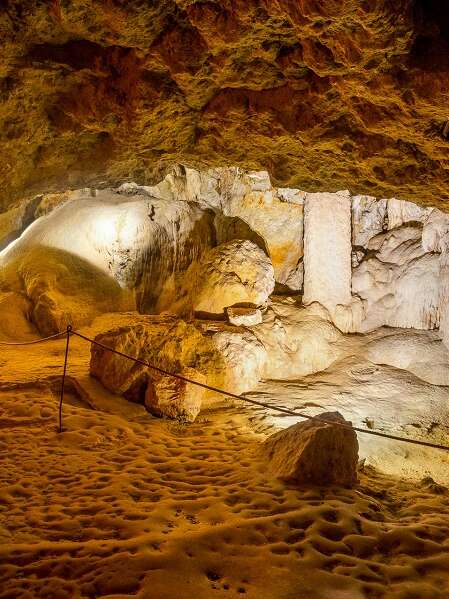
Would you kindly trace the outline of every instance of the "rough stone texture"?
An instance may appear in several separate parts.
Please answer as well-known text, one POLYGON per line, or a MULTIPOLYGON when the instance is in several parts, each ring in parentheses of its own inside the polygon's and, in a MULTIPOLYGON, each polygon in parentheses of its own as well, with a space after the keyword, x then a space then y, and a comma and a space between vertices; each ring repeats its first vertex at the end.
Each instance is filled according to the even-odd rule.
POLYGON ((316 302, 307 307, 300 306, 293 298, 279 298, 273 298, 261 324, 251 329, 265 348, 268 356, 263 372, 263 377, 267 379, 291 379, 295 377, 308 375, 325 369, 342 355, 341 341, 343 337, 339 330, 335 327, 328 312, 316 302))
POLYGON ((262 313, 260 309, 254 308, 234 307, 236 308, 226 308, 226 313, 229 323, 236 326, 253 326, 262 323, 262 313))
POLYGON ((109 191, 101 191, 95 195, 68 200, 65 196, 58 199, 56 208, 51 210, 49 206, 55 203, 56 198, 44 198, 37 208, 45 214, 30 225, 21 237, 7 247, 0 255, 1 274, 0 285, 4 288, 25 293, 34 303, 33 319, 42 333, 54 332, 70 324, 77 326, 88 322, 98 313, 138 308, 144 312, 159 311, 172 304, 176 295, 177 276, 187 270, 188 266, 213 244, 213 218, 203 210, 184 201, 168 202, 142 195, 129 197, 109 191))
POLYGON ((304 231, 304 289, 303 302, 307 304, 318 302, 333 314, 338 305, 347 305, 351 303, 351 199, 348 192, 341 192, 336 194, 325 193, 307 194, 305 202, 304 231))
POLYGON ((93 0, 39 2, 35 0, 5 0, 0 15, 2 58, 0 70, 1 176, 3 206, 31 187, 39 191, 129 178, 145 183, 171 161, 188 161, 192 163, 229 164, 268 169, 278 183, 312 191, 350 188, 352 192, 411 199, 424 203, 448 199, 447 118, 449 37, 447 4, 436 0, 379 0, 375 2, 291 1, 200 2, 189 0, 158 0, 152 3, 93 0))
MULTIPOLYGON (((261 377, 261 373, 266 360, 266 350, 252 333, 219 323, 186 322, 178 318, 142 316, 139 323, 116 329, 100 335, 95 339, 107 346, 171 372, 184 375, 207 384, 239 394, 253 389, 261 377)), ((192 420, 197 413, 203 399, 224 399, 211 392, 203 393, 198 387, 168 381, 158 373, 92 344, 90 371, 107 389, 135 401, 145 401, 150 408, 171 417, 175 416, 192 420)))
POLYGON ((432 210, 431 208, 424 208, 414 203, 407 201, 399 200, 392 198, 387 201, 387 215, 388 229, 391 229, 402 226, 404 224, 414 222, 424 222, 432 210))
POLYGON ((240 237, 254 241, 267 252, 272 262, 277 282, 286 285, 295 291, 302 287, 302 273, 300 261, 303 255, 303 207, 305 192, 297 189, 275 188, 272 184, 268 173, 264 171, 256 172, 245 172, 236 167, 199 170, 177 166, 157 185, 143 188, 147 193, 167 200, 184 198, 188 201, 197 203, 205 209, 212 209, 216 215, 217 239, 218 243, 239 237, 238 228, 232 232, 231 227, 236 227, 236 218, 241 228, 246 223, 253 235, 244 234, 240 237))
POLYGON ((371 252, 371 256, 362 262, 353 272, 352 289, 363 301, 365 315, 360 327, 362 331, 371 330, 383 325, 422 329, 431 329, 439 326, 440 316, 440 259, 437 254, 426 253, 421 244, 421 228, 417 227, 404 226, 376 236, 369 241, 368 248, 371 252))
MULTIPOLYGON (((204 388, 170 376, 161 375, 160 377, 154 376, 152 381, 148 384, 145 395, 145 405, 151 413, 157 415, 188 422, 194 422, 201 409, 202 401, 206 392, 204 388)), ((178 373, 185 377, 200 383, 206 383, 206 377, 193 368, 185 368, 178 373)))
POLYGON ((304 484, 350 486, 357 482, 358 443, 355 431, 336 425, 322 423, 317 418, 343 423, 350 426, 350 422, 346 421, 339 412, 326 412, 320 414, 315 418, 298 423, 274 434, 264 442, 263 448, 268 457, 270 469, 279 478, 291 483, 304 484))
POLYGON ((206 253, 200 261, 191 265, 185 274, 183 287, 181 293, 185 298, 180 300, 180 304, 191 307, 195 312, 218 315, 223 313, 225 308, 239 304, 249 304, 254 307, 265 305, 275 285, 273 268, 269 259, 263 251, 255 244, 247 240, 235 240, 220 245, 206 253))
POLYGON ((377 234, 382 232, 386 226, 387 212, 386 214, 387 200, 379 200, 370 196, 354 196, 352 199, 352 242, 354 246, 360 246, 366 248, 368 240, 377 234))

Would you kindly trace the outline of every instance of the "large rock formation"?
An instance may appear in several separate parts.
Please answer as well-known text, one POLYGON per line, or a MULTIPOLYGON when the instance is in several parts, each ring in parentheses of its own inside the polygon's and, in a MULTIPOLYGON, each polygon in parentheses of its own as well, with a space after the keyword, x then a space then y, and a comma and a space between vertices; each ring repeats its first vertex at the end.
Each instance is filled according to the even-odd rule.
POLYGON ((264 252, 249 240, 235 240, 220 245, 206 253, 201 260, 192 264, 185 274, 184 281, 181 292, 186 299, 180 301, 191 307, 195 312, 216 315, 223 315, 225 307, 230 307, 236 304, 248 304, 254 307, 266 305, 268 298, 274 290, 275 281, 272 264, 264 252))
MULTIPOLYGON (((177 318, 141 317, 134 324, 99 335, 96 340, 106 346, 170 372, 238 394, 253 389, 261 377, 266 358, 265 347, 249 332, 223 324, 194 321, 189 323, 177 318)), ((193 420, 199 411, 204 397, 204 390, 197 386, 183 384, 148 368, 93 344, 91 352, 90 372, 108 389, 132 400, 144 402, 151 411, 171 417, 193 420)), ((213 392, 207 392, 206 398, 223 399, 213 392)))
POLYGON ((431 329, 439 327, 440 315, 440 257, 433 253, 426 253, 422 246, 422 228, 405 225, 373 237, 367 242, 368 257, 354 269, 352 279, 352 290, 363 300, 365 317, 358 330, 364 331, 374 329, 384 325, 399 327, 422 329, 431 329))
POLYGON ((1 51, 0 90, 2 205, 31 188, 38 190, 131 179, 146 183, 170 161, 187 161, 193 164, 236 164, 251 168, 268 168, 277 182, 311 191, 344 189, 386 197, 395 196, 428 203, 448 198, 447 136, 448 54, 448 5, 434 0, 408 0, 347 3, 332 0, 219 2, 180 0, 158 0, 150 3, 88 0, 41 2, 34 0, 6 0, 0 12, 1 51))
POLYGON ((318 415, 314 418, 298 423, 271 436, 264 442, 263 449, 269 460, 270 469, 279 478, 291 483, 305 484, 349 486, 354 484, 357 480, 358 444, 356 432, 351 428, 351 423, 346 421, 338 412, 326 412, 318 415))

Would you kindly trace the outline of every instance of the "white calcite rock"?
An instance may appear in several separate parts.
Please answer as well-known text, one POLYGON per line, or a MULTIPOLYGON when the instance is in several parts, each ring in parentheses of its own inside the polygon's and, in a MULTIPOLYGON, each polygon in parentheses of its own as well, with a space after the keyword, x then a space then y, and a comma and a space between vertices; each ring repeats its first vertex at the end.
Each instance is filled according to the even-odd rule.
POLYGON ((422 237, 422 243, 423 249, 427 252, 442 252, 449 248, 449 214, 444 213, 437 209, 433 209, 429 213, 423 224, 422 237))
POLYGON ((438 255, 425 253, 421 243, 421 229, 417 227, 403 226, 377 236, 370 240, 368 247, 375 255, 361 262, 353 272, 352 289, 363 301, 365 316, 359 330, 364 331, 371 330, 384 325, 409 328, 429 329, 438 327, 440 316, 440 263, 438 255))
POLYGON ((253 242, 246 240, 235 240, 216 247, 206 253, 200 261, 191 265, 185 276, 182 291, 184 305, 190 306, 195 311, 199 313, 216 314, 223 314, 225 308, 239 304, 249 304, 256 307, 265 304, 275 285, 273 268, 270 260, 263 251, 253 242))
POLYGON ((262 314, 261 310, 257 308, 252 308, 236 307, 234 308, 226 308, 226 313, 229 323, 236 326, 253 326, 262 323, 262 314))
POLYGON ((263 378, 284 379, 289 379, 320 371, 325 369, 342 355, 341 343, 343 336, 332 322, 329 313, 321 306, 315 303, 305 308, 289 298, 277 298, 272 301, 266 313, 262 324, 251 329, 266 350, 268 358, 264 365, 263 378))
POLYGON ((387 200, 378 200, 373 197, 360 195, 352 197, 352 242, 354 246, 366 247, 369 240, 376 235, 380 233, 386 228, 387 208, 387 200))
POLYGON ((388 229, 390 230, 411 222, 424 222, 432 209, 430 208, 424 208, 411 202, 410 202, 393 198, 387 200, 387 207, 388 229))
POLYGON ((391 330, 388 334, 372 341, 366 347, 366 358, 374 364, 389 365, 399 369, 413 373, 421 380, 436 385, 449 386, 449 351, 440 340, 436 339, 434 332, 418 331, 391 330))
MULTIPOLYGON (((300 280, 292 275, 296 270, 303 255, 303 206, 305 193, 299 190, 283 188, 277 189, 272 186, 268 173, 264 171, 245 172, 238 168, 217 168, 200 171, 190 168, 177 166, 158 186, 142 188, 152 195, 169 199, 183 199, 190 202, 194 202, 205 209, 211 209, 218 215, 231 218, 238 218, 247 223, 251 230, 262 238, 273 265, 277 282, 288 285, 298 285, 300 280)), ((295 291, 301 287, 293 287, 295 291)))
POLYGON ((202 210, 183 201, 166 202, 142 196, 126 196, 102 190, 94 197, 65 201, 46 215, 34 221, 19 238, 0 253, 0 263, 4 285, 25 294, 33 303, 32 318, 42 333, 54 332, 70 323, 76 326, 90 322, 95 315, 107 311, 117 311, 138 308, 143 311, 162 310, 172 304, 177 294, 177 278, 213 244, 213 221, 211 216, 202 210))
POLYGON ((263 451, 268 456, 270 470, 279 478, 288 482, 299 484, 350 486, 357 482, 358 444, 356 432, 351 428, 351 423, 345 420, 342 415, 337 412, 324 412, 311 419, 298 423, 272 435, 263 444, 263 451), (346 425, 347 427, 324 423, 319 419, 346 425))
POLYGON ((333 193, 321 193, 307 194, 305 202, 304 225, 304 290, 303 301, 305 305, 315 302, 321 303, 333 316, 338 305, 349 306, 352 300, 351 293, 351 199, 348 192, 333 193))

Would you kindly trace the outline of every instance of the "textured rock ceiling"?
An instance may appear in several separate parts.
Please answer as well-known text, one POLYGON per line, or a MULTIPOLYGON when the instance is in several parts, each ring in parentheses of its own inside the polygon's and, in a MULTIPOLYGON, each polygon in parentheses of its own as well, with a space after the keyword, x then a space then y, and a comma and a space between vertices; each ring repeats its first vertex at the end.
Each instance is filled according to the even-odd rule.
POLYGON ((354 193, 401 197, 425 204, 449 199, 449 4, 439 0, 2 0, 0 11, 0 170, 3 206, 25 193, 78 185, 132 179, 144 184, 153 181, 169 163, 236 165, 269 170, 275 183, 310 190, 348 188, 354 193))

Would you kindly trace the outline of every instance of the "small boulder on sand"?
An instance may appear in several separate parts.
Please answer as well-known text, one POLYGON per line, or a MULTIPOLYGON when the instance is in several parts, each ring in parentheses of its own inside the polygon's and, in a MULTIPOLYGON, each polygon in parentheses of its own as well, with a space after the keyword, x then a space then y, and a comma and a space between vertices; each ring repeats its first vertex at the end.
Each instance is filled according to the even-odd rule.
MULTIPOLYGON (((205 389, 199 386, 171 376, 161 375, 153 378, 147 388, 145 396, 145 404, 148 410, 155 415, 176 419, 186 422, 193 422, 196 418, 201 409, 202 401, 205 394, 205 389)), ((197 371, 191 368, 184 368, 180 374, 184 377, 199 383, 206 384, 206 377, 197 371)))
POLYGON ((296 424, 269 437, 263 444, 264 453, 268 456, 271 470, 277 477, 289 482, 322 485, 331 485, 349 486, 357 482, 358 445, 357 436, 354 430, 333 424, 325 424, 322 420, 345 424, 350 427, 351 423, 345 420, 339 412, 328 412, 320 414, 313 418, 296 424))

